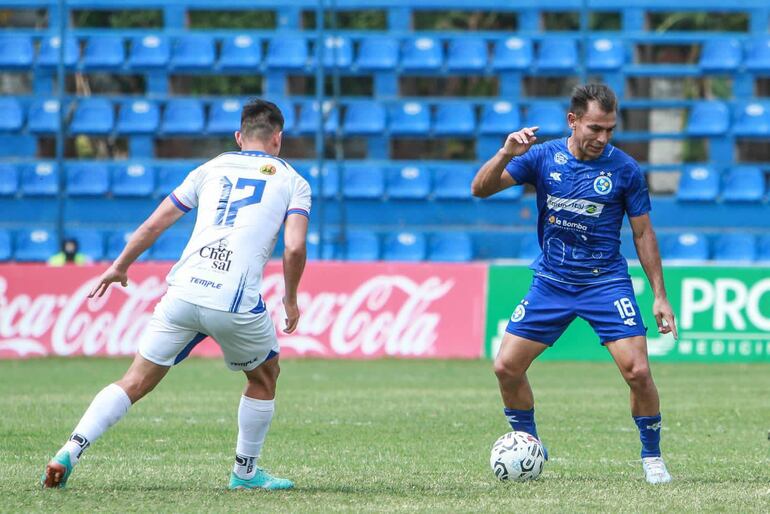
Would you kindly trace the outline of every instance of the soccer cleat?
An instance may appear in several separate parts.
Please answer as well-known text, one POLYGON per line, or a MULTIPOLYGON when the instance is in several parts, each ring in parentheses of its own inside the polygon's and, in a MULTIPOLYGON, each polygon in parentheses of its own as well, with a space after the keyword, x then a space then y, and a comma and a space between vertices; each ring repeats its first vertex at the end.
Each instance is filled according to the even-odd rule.
POLYGON ((643 468, 646 481, 651 484, 658 484, 671 482, 672 478, 668 471, 662 458, 660 457, 647 457, 642 459, 643 468))
POLYGON ((73 468, 71 463, 69 450, 60 450, 48 463, 44 472, 41 477, 41 486, 44 488, 64 488, 71 473, 73 468))
POLYGON ((239 477, 232 471, 228 488, 231 490, 246 489, 254 489, 277 490, 290 489, 294 487, 294 483, 290 480, 281 478, 274 477, 261 468, 257 468, 256 472, 253 478, 249 479, 243 479, 239 477))

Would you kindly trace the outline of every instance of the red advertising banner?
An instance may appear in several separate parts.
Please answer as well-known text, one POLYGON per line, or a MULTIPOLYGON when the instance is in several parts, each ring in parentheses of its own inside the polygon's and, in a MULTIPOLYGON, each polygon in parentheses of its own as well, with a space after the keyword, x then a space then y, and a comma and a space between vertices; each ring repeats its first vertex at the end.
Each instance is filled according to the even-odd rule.
MULTIPOLYGON (((262 291, 277 328, 283 356, 309 356, 331 358, 373 358, 385 356, 407 358, 477 358, 483 355, 487 267, 482 264, 438 264, 310 262, 303 277, 298 300, 302 314, 297 330, 289 335, 282 332, 284 314, 282 308, 283 280, 280 263, 272 262, 266 267, 262 291)), ((86 298, 105 266, 51 267, 43 265, 0 265, 0 358, 83 355, 122 356, 133 354, 142 331, 150 319, 154 306, 166 290, 165 275, 171 267, 167 264, 136 263, 131 269, 129 287, 112 286, 103 298, 86 298)), ((219 356, 220 351, 216 343, 209 338, 197 346, 192 355, 219 356)))

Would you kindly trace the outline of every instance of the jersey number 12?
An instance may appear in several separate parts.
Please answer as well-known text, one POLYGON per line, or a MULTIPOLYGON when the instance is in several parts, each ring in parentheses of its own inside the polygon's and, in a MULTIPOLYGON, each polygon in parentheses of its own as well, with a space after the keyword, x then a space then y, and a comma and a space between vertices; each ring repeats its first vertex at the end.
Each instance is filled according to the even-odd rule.
POLYGON ((233 226, 239 209, 254 204, 260 203, 265 189, 266 181, 262 180, 246 178, 238 178, 235 187, 236 190, 252 186, 253 190, 251 195, 236 201, 230 202, 230 198, 233 187, 232 182, 224 176, 221 181, 222 183, 222 191, 217 208, 216 215, 215 225, 233 226))

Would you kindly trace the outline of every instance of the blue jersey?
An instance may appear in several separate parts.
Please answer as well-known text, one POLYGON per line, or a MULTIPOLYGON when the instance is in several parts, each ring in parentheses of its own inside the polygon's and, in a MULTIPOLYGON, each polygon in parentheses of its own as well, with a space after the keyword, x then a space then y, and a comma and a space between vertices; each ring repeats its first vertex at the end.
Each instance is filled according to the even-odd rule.
POLYGON ((565 138, 533 146, 528 152, 511 160, 505 168, 518 184, 533 184, 537 192, 538 222, 538 235, 542 253, 531 266, 537 275, 566 283, 579 284, 599 283, 628 278, 627 263, 620 253, 620 232, 624 216, 640 216, 650 211, 649 193, 644 176, 636 162, 624 152, 609 144, 597 159, 582 161, 577 159, 569 152, 565 138))

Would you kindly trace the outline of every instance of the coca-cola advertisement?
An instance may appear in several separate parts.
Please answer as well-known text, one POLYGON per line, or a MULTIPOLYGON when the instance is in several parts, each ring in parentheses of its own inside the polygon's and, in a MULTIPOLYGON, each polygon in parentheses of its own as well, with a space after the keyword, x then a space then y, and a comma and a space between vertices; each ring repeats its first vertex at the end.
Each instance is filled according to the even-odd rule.
MULTIPOLYGON (((406 358, 477 358, 482 355, 485 317, 486 266, 479 264, 436 264, 309 262, 303 277, 298 298, 301 316, 297 330, 290 335, 282 332, 284 314, 282 309, 283 277, 280 262, 270 262, 265 270, 262 285, 262 294, 277 327, 282 357, 363 358, 391 357, 406 358)), ((165 277, 171 266, 159 263, 136 263, 129 271, 130 284, 126 289, 114 283, 102 298, 87 298, 105 265, 50 267, 43 265, 0 265, 0 358, 18 358, 80 355, 125 356, 134 354, 140 334, 151 317, 154 307, 166 290, 165 277)), ((221 356, 217 343, 208 338, 195 348, 192 355, 221 356)))

